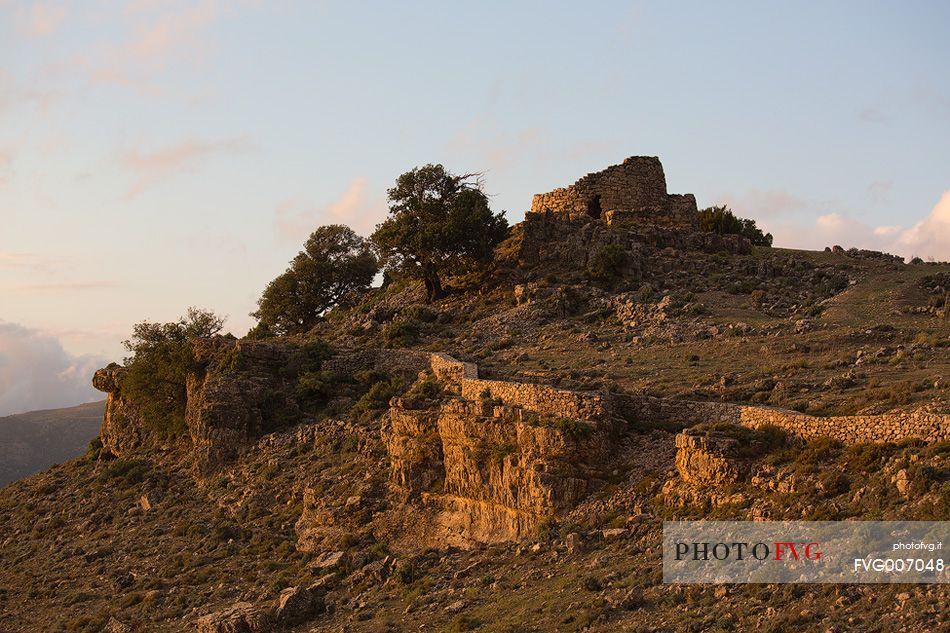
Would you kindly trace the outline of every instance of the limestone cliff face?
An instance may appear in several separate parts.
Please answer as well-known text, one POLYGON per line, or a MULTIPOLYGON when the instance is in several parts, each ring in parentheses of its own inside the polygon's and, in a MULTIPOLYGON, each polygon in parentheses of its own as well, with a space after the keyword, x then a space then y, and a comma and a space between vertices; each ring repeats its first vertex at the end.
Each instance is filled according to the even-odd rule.
POLYGON ((390 478, 396 490, 404 494, 405 498, 414 498, 441 485, 445 478, 445 471, 442 444, 439 432, 440 409, 413 400, 394 398, 382 427, 382 436, 390 458, 391 469, 390 478))
POLYGON ((298 346, 271 341, 252 341, 216 337, 195 341, 193 346, 195 358, 201 369, 188 377, 187 390, 186 420, 199 470, 209 471, 233 459, 257 437, 282 425, 283 421, 299 421, 300 407, 294 394, 292 377, 280 369, 287 366, 298 346))
POLYGON ((608 418, 593 421, 571 420, 558 426, 552 419, 518 406, 509 406, 492 401, 476 401, 453 398, 437 406, 423 408, 401 399, 394 399, 382 431, 391 461, 391 485, 407 499, 417 499, 436 513, 435 523, 440 529, 439 538, 456 545, 519 539, 533 534, 542 522, 567 511, 602 485, 616 430, 608 418))
POLYGON ((137 411, 121 394, 121 385, 126 371, 122 366, 111 365, 95 372, 92 383, 95 388, 108 394, 100 434, 104 449, 116 455, 123 455, 151 444, 153 440, 142 423, 137 411))

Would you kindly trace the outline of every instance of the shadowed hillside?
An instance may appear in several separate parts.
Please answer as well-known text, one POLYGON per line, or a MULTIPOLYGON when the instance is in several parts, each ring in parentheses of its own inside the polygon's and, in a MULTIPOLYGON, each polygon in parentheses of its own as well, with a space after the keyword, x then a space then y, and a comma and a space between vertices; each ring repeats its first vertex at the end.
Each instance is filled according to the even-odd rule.
POLYGON ((35 411, 0 418, 0 486, 43 470, 52 465, 77 457, 85 451, 89 441, 98 434, 104 409, 103 401, 65 408, 35 411))

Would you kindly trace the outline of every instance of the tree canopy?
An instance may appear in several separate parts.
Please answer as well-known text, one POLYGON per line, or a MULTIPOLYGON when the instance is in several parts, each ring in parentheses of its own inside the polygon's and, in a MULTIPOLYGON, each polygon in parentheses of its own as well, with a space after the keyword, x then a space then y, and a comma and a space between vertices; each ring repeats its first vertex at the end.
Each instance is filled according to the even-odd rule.
POLYGON ((257 334, 261 332, 280 335, 304 332, 310 329, 326 311, 338 304, 347 293, 367 290, 378 271, 378 263, 367 242, 346 225, 328 225, 317 228, 304 244, 304 248, 292 261, 287 270, 269 283, 258 302, 259 309, 251 315, 259 320, 257 334))
POLYGON ((713 232, 721 235, 726 234, 736 234, 741 235, 749 239, 753 245, 762 246, 772 246, 773 236, 769 233, 765 233, 756 226, 755 220, 736 217, 727 205, 709 207, 699 211, 699 217, 700 229, 707 232, 713 232))
POLYGON ((400 175, 394 187, 388 190, 390 217, 377 227, 371 238, 388 270, 400 270, 423 280, 428 301, 444 296, 442 276, 485 265, 491 261, 495 246, 507 235, 508 225, 502 213, 493 213, 478 174, 455 175, 439 164, 428 164, 400 175))

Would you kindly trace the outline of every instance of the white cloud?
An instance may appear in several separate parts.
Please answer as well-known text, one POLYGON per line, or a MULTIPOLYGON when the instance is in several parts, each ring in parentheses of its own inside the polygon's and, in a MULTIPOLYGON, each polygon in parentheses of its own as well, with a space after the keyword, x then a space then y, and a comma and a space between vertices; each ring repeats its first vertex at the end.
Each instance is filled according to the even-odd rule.
POLYGON ((367 235, 384 219, 387 211, 385 203, 381 198, 375 198, 367 194, 367 178, 359 177, 351 181, 341 197, 324 207, 309 204, 297 198, 289 198, 280 203, 275 212, 275 226, 280 239, 293 242, 302 242, 319 226, 327 224, 346 224, 360 234, 367 235))
POLYGON ((751 217, 759 219, 776 216, 805 207, 807 203, 801 198, 783 189, 763 190, 753 189, 739 195, 724 194, 717 197, 715 204, 725 204, 741 217, 751 217))
POLYGON ((908 228, 897 225, 887 225, 873 226, 845 214, 831 213, 819 216, 810 226, 791 222, 770 224, 768 228, 775 235, 776 246, 815 249, 837 244, 846 248, 853 247, 879 250, 903 256, 907 259, 916 256, 926 259, 931 258, 941 261, 950 261, 950 189, 942 196, 925 218, 908 228))
POLYGON ((0 321, 0 416, 39 409, 64 407, 102 399, 103 395, 91 386, 93 372, 106 363, 104 358, 92 355, 75 356, 66 351, 58 339, 49 334, 13 323, 0 321))
POLYGON ((938 260, 945 261, 950 260, 950 189, 943 195, 928 215, 924 219, 900 234, 897 243, 903 251, 926 258, 933 257, 938 260))
POLYGON ((65 9, 61 6, 57 6, 41 3, 35 3, 28 8, 19 9, 16 20, 19 31, 30 37, 45 37, 54 33, 62 23, 66 15, 65 9))
POLYGON ((250 150, 252 146, 245 136, 217 141, 207 142, 194 139, 190 139, 149 152, 135 149, 126 152, 121 161, 122 165, 136 176, 135 181, 126 193, 126 199, 131 199, 171 175, 195 170, 202 161, 214 155, 228 154, 232 155, 250 150))

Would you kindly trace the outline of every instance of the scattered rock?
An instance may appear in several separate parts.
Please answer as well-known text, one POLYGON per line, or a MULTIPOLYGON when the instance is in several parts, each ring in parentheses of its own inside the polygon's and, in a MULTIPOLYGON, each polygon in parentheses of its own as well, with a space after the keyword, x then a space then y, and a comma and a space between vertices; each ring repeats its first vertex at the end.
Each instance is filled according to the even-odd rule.
POLYGON ((158 503, 157 495, 153 492, 146 492, 139 497, 138 504, 142 511, 148 512, 154 509, 158 503))
POLYGON ((343 562, 345 554, 343 551, 337 551, 333 552, 327 552, 316 558, 309 566, 311 570, 318 571, 323 571, 333 569, 341 565, 343 562))
POLYGON ((447 613, 453 614, 461 612, 464 609, 465 605, 464 601, 458 600, 451 603, 445 607, 444 611, 447 613))
POLYGON ((907 469, 901 469, 892 477, 892 481, 895 485, 899 493, 906 496, 910 481, 909 474, 907 469))
POLYGON ((610 541, 617 540, 623 538, 627 536, 629 532, 626 528, 612 528, 603 530, 602 534, 605 541, 610 541))
POLYGON ((297 586, 284 589, 279 596, 275 612, 277 621, 284 624, 294 624, 302 622, 310 618, 322 605, 312 589, 297 586))
POLYGON ((572 554, 582 552, 584 548, 584 541, 580 534, 575 532, 567 535, 565 542, 568 552, 572 554))
POLYGON ((101 633, 131 633, 132 629, 130 626, 118 620, 114 617, 111 617, 102 630, 101 633))
POLYGON ((272 618, 268 609, 245 602, 240 602, 225 610, 204 616, 198 619, 196 623, 196 633, 263 633, 272 631, 272 618))

